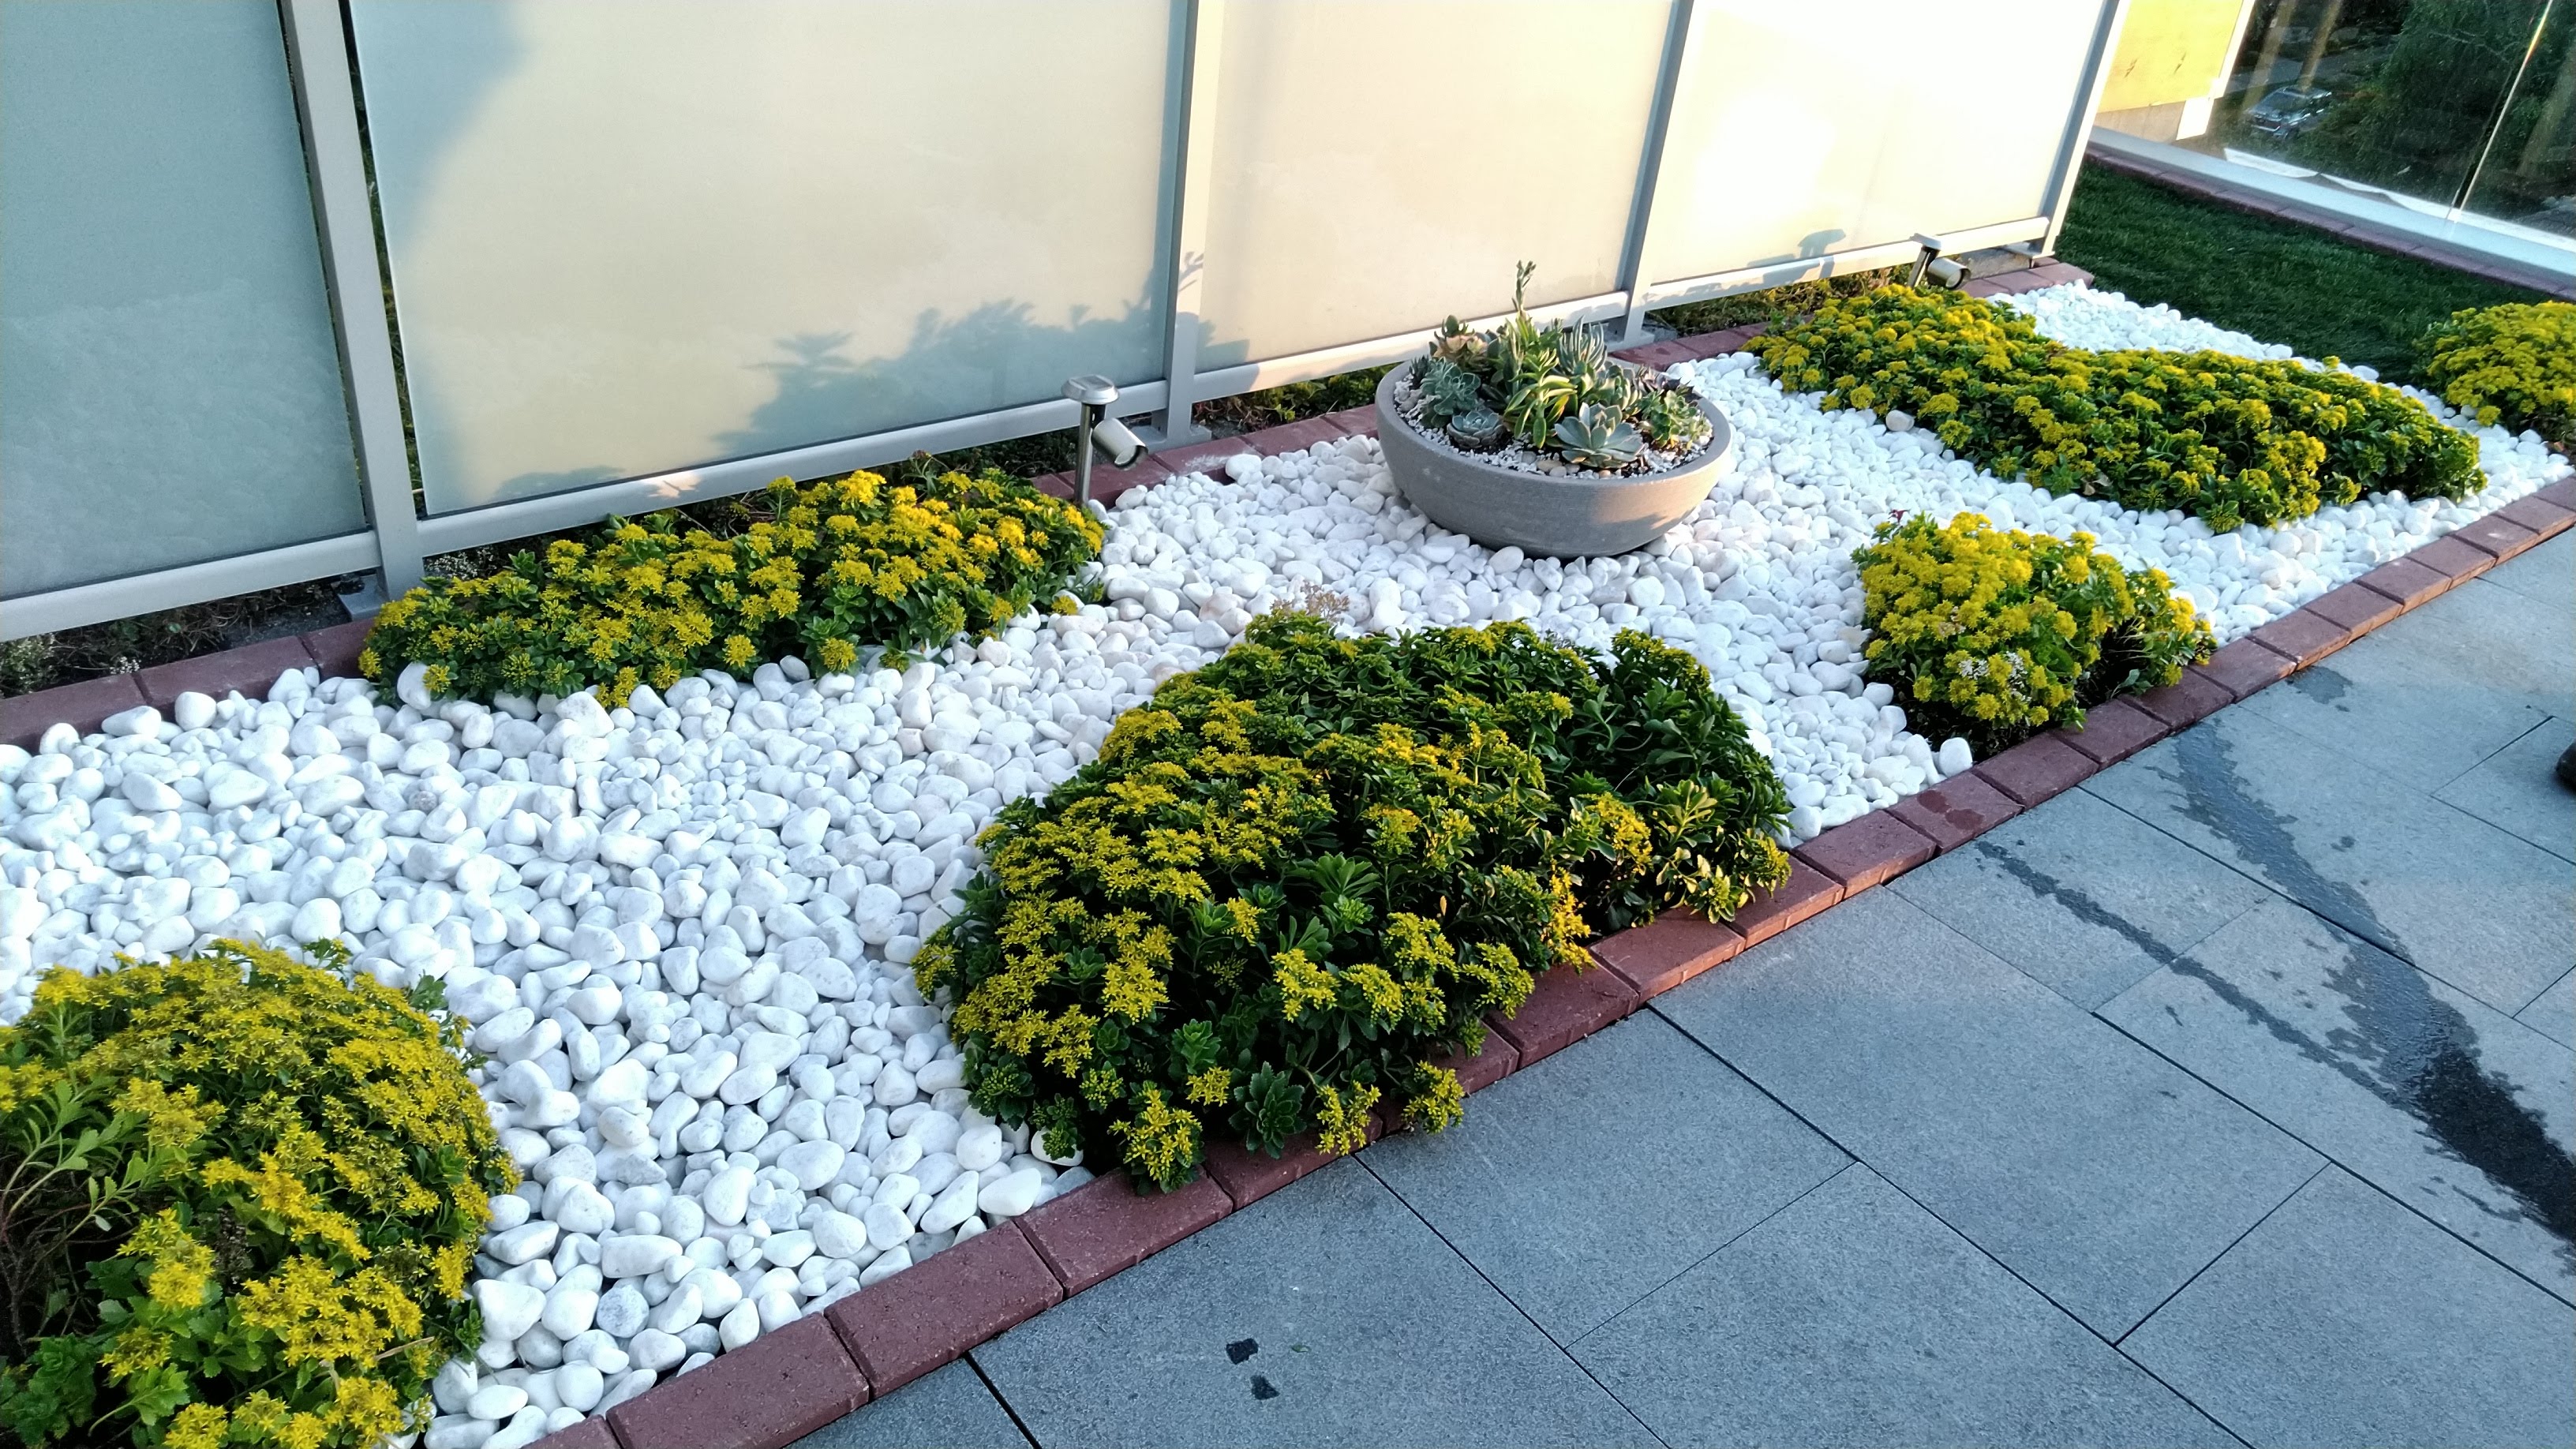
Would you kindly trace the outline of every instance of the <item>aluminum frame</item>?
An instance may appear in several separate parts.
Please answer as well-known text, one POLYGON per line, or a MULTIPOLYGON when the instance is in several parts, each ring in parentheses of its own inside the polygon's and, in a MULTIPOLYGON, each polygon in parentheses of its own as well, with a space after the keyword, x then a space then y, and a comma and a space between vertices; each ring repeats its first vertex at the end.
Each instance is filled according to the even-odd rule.
MULTIPOLYGON (((0 601, 0 639, 21 637, 338 574, 375 569, 392 595, 421 579, 427 556, 753 490, 780 476, 806 478, 1072 426, 1076 404, 1056 399, 611 482, 462 512, 422 517, 405 439, 393 328, 386 317, 353 65, 339 0, 279 0, 357 451, 354 475, 371 519, 366 532, 0 601)), ((1207 203, 1216 172, 1215 119, 1227 6, 1234 0, 1174 0, 1174 109, 1165 144, 1172 149, 1164 378, 1124 388, 1114 411, 1125 418, 1151 412, 1166 447, 1204 437, 1189 420, 1195 403, 1400 360, 1424 344, 1429 328, 1201 372, 1197 364, 1206 265, 1207 203)), ((1687 65, 1713 63, 1693 41, 1694 0, 1673 0, 1627 226, 1617 289, 1535 310, 1539 320, 1609 324, 1625 342, 1639 340, 1647 310, 1759 289, 1816 276, 1901 264, 1920 252, 1914 240, 1895 240, 1765 267, 1658 280, 1648 236, 1674 97, 1687 65)), ((2100 18, 2048 188, 2046 213, 1945 235, 1945 251, 2009 244, 2040 253, 2055 245, 2130 0, 2101 0, 2100 18)))

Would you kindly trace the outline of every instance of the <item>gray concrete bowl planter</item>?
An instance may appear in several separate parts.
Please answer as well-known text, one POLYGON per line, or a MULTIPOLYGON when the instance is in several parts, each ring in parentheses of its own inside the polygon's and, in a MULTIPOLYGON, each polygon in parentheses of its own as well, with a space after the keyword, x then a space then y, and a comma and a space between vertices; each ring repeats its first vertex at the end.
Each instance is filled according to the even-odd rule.
POLYGON ((1412 363, 1390 370, 1376 390, 1377 434, 1392 476, 1407 500, 1438 524, 1494 549, 1513 545, 1534 556, 1577 557, 1618 555, 1652 541, 1686 516, 1735 465, 1731 427, 1721 410, 1703 397, 1698 404, 1714 430, 1708 443, 1687 462, 1666 470, 1615 477, 1541 474, 1508 467, 1431 442, 1398 406, 1395 396, 1412 363))

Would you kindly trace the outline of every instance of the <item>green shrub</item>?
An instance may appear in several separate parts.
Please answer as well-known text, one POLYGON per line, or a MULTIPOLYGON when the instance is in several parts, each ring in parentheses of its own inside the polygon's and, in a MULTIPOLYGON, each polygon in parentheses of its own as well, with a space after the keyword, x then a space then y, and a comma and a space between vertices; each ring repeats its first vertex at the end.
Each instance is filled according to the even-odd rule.
POLYGON ((1513 317, 1490 331, 1472 332, 1452 315, 1407 375, 1419 395, 1417 425, 1473 452, 1515 443, 1585 468, 1614 473, 1647 466, 1646 448, 1686 453, 1703 443, 1712 430, 1691 393, 1666 379, 1614 362, 1600 333, 1577 325, 1545 330, 1530 319, 1521 303, 1533 268, 1524 262, 1517 273, 1513 317))
POLYGON ((592 545, 560 540, 486 578, 435 580, 386 605, 369 635, 361 669, 386 683, 413 661, 428 664, 427 687, 435 695, 569 694, 596 684, 606 704, 620 705, 639 683, 661 688, 704 668, 741 669, 794 652, 822 671, 846 671, 873 645, 900 655, 943 646, 962 632, 989 633, 1062 589, 1072 572, 1097 554, 1101 525, 1078 508, 994 471, 975 478, 958 472, 903 485, 859 472, 799 488, 783 478, 767 491, 773 515, 731 538, 679 527, 670 513, 605 526, 592 545))
POLYGON ((343 953, 316 947, 321 967, 229 941, 168 965, 129 964, 91 978, 58 968, 40 983, 29 1016, 0 1032, 0 1263, 8 1316, 0 1346, 0 1424, 26 1444, 367 1445, 426 1418, 431 1375, 480 1341, 479 1316, 463 1295, 490 1198, 516 1181, 466 1067, 460 1028, 373 979, 347 975, 343 953))
POLYGON ((2485 425, 2500 423, 2515 430, 2529 429, 2561 447, 2576 443, 2576 303, 2548 301, 2459 311, 2427 331, 2417 344, 2419 371, 2429 388, 2485 425))
POLYGON ((1955 293, 1892 286, 1824 304, 1811 318, 1764 334, 1747 345, 1774 378, 1791 391, 1825 391, 1824 406, 1906 411, 1950 447, 2001 477, 2022 478, 2053 493, 2104 497, 2136 510, 2182 509, 2223 532, 2247 523, 2269 526, 2378 491, 2457 499, 2483 488, 2474 443, 2394 388, 2291 361, 2248 360, 2214 352, 2086 351, 2042 338, 2029 319, 2007 308, 1955 293))
POLYGON ((1518 1008, 1540 969, 1588 964, 1583 940, 1681 904, 1722 919, 1787 872, 1774 836, 1787 812, 1780 783, 1695 660, 1631 632, 1598 662, 1515 623, 1343 640, 1320 618, 1277 611, 1252 624, 1242 644, 1122 716, 1096 759, 1044 800, 1014 801, 982 838, 990 868, 964 890, 962 913, 924 945, 915 970, 924 993, 950 989, 975 1105, 1004 1121, 1037 1123, 1050 1149, 1122 1158, 1137 1180, 1174 1188, 1194 1175, 1207 1133, 1221 1129, 1274 1156, 1291 1134, 1314 1127, 1326 1152, 1356 1149, 1382 1095, 1403 1099, 1417 1124, 1443 1127, 1460 1113, 1459 1083, 1437 1060, 1481 1043, 1484 1013, 1518 1008))
POLYGON ((1855 552, 1864 587, 1868 674, 1893 686, 1922 734, 1961 734, 1986 754, 2052 725, 2080 726, 2086 706, 2175 683, 2184 665, 2208 659, 2214 646, 2210 629, 2159 570, 2127 571, 2083 532, 2068 539, 1993 530, 1981 515, 1964 512, 1938 528, 1927 517, 1877 525, 1874 543, 1855 552))

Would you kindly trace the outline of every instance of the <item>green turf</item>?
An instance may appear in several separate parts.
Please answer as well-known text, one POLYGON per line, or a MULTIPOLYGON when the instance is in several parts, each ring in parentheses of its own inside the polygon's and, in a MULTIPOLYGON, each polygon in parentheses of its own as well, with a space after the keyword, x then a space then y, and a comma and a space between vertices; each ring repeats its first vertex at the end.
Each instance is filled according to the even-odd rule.
POLYGON ((2542 300, 2539 293, 2354 245, 2311 227, 2245 214, 2103 167, 2089 167, 2081 173, 2057 255, 2094 273, 2098 285, 2144 303, 2165 302, 2178 310, 2315 357, 2331 356, 2375 368, 2391 382, 2413 379, 2412 343, 2426 328, 2462 308, 2542 300))

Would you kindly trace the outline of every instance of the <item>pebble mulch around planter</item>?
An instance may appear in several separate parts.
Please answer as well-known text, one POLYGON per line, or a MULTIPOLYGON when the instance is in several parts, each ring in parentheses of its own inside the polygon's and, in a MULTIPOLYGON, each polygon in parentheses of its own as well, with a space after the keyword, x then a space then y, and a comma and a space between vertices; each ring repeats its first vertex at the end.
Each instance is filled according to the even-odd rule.
MULTIPOLYGON (((1740 356, 1685 365, 1680 374, 1728 410, 1742 458, 1687 523, 1637 555, 1571 563, 1490 552, 1431 526, 1393 494, 1372 438, 1345 437, 1121 495, 1101 563, 1106 605, 1020 621, 996 638, 905 670, 813 678, 793 660, 744 680, 696 678, 612 712, 581 696, 533 719, 290 669, 262 701, 193 693, 115 714, 95 736, 57 725, 34 753, 0 745, 0 1020, 23 1013, 39 969, 183 950, 214 937, 348 940, 364 968, 399 984, 435 975, 487 1054, 483 1090, 528 1183, 500 1207, 476 1268, 488 1346, 441 1377, 432 1449, 524 1445, 764 1335, 805 1333, 825 1306, 847 1340, 878 1282, 989 1230, 1020 1241, 1020 1218, 1089 1177, 966 1107, 955 1044, 904 968, 976 864, 971 842, 1003 800, 1045 790, 1092 756, 1116 714, 1227 646, 1255 613, 1278 604, 1338 611, 1354 629, 1395 629, 1516 617, 1584 646, 1641 627, 1695 651, 1783 770, 1800 839, 1930 789, 1955 794, 1897 843, 1920 852, 1989 786, 1964 749, 1911 734, 1886 688, 1860 678, 1860 593, 1849 554, 1890 511, 1979 511, 2011 527, 2090 532, 2125 562, 2163 567, 2233 640, 2440 534, 2464 527, 2568 472, 2533 440, 2478 432, 2489 490, 2461 507, 2372 499, 2285 527, 2213 536, 2195 521, 2045 495, 1944 457, 1928 438, 1782 394, 1740 356)), ((2252 340, 2076 286, 2016 297, 2051 334, 2087 345, 2208 346, 2272 356, 2252 340)), ((1755 909, 1774 926, 1861 884, 1801 867, 1807 877, 1755 909)), ((1513 1041, 1525 1057, 1558 1044, 1535 1014, 1513 1041)), ((1619 979, 1686 968, 1637 958, 1619 979)))

